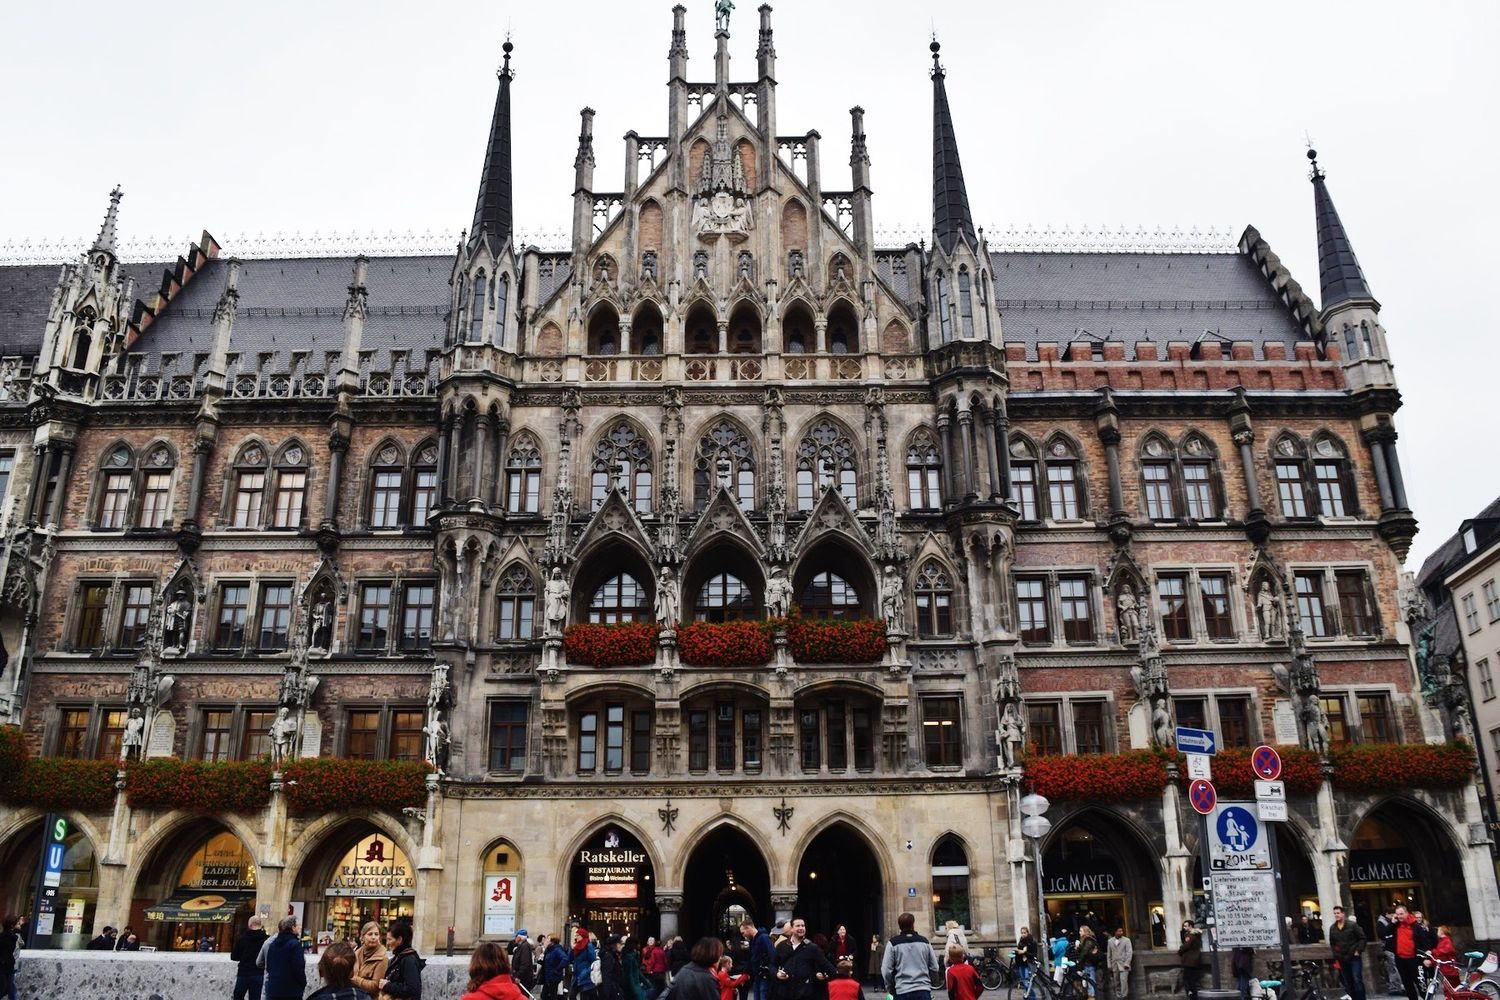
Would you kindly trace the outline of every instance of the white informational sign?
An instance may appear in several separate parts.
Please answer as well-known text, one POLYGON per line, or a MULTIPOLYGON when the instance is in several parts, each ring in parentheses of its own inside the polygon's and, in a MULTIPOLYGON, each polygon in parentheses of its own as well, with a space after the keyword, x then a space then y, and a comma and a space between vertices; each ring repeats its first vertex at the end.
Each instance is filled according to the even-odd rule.
POLYGON ((1262 823, 1277 822, 1285 822, 1289 820, 1287 803, 1283 801, 1268 800, 1263 802, 1258 802, 1258 812, 1262 823))
POLYGON ((1207 817, 1207 830, 1212 872, 1240 870, 1271 870, 1267 829, 1262 825, 1255 803, 1220 801, 1207 817))
POLYGON ((515 934, 517 913, 516 890, 519 879, 518 871, 485 875, 484 884, 485 893, 484 912, 484 935, 511 938, 515 934))
POLYGON ((1299 736, 1295 709, 1289 699, 1278 699, 1273 706, 1272 718, 1275 744, 1294 745, 1299 742, 1299 736))
POLYGON ((1286 797, 1285 783, 1280 780, 1271 781, 1263 780, 1255 780, 1255 787, 1257 811, 1261 822, 1288 822, 1288 809, 1286 797))
POLYGON ((1220 948, 1231 947, 1276 948, 1280 946, 1274 875, 1268 871, 1215 871, 1212 876, 1214 909, 1217 920, 1217 940, 1220 948))
POLYGON ((1211 780, 1211 757, 1204 754, 1186 754, 1189 780, 1211 780))

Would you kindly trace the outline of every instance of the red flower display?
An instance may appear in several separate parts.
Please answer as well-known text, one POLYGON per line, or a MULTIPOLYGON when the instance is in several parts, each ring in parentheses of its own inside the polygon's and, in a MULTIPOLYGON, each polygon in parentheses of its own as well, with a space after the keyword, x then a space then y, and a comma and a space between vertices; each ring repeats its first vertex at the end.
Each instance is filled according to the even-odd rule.
POLYGON ((115 761, 65 758, 30 758, 18 726, 0 726, 0 801, 17 806, 33 806, 43 809, 76 809, 84 811, 105 811, 113 806, 115 792, 114 783, 118 765, 115 761))
POLYGON ((294 761, 283 768, 283 788, 289 811, 296 814, 318 814, 354 809, 382 809, 395 812, 407 807, 422 807, 427 799, 426 779, 432 768, 426 762, 354 760, 335 758, 310 758, 294 761))
POLYGON ((886 652, 885 624, 883 620, 875 619, 835 620, 786 620, 788 644, 793 658, 802 663, 871 663, 880 661, 886 652))
MULTIPOLYGON (((1254 799, 1254 782, 1256 778, 1250 764, 1252 749, 1222 749, 1212 759, 1213 783, 1220 797, 1227 799, 1254 799)), ((1299 746, 1287 745, 1276 747, 1282 762, 1281 780, 1285 782, 1288 795, 1310 795, 1316 793, 1322 781, 1321 763, 1317 754, 1299 746)), ((1179 781, 1184 788, 1190 783, 1185 762, 1179 753, 1179 781)))
POLYGON ((565 629, 563 642, 566 659, 572 664, 605 667, 651 664, 656 659, 656 641, 661 628, 653 622, 623 622, 616 624, 577 623, 565 629))
POLYGON ((1337 749, 1331 753, 1334 769, 1331 783, 1341 791, 1371 792, 1400 787, 1433 788, 1459 788, 1472 781, 1475 756, 1472 746, 1464 741, 1441 744, 1368 744, 1337 749))
POLYGON ((132 808, 185 809, 204 813, 251 812, 264 808, 269 802, 272 765, 265 759, 246 761, 206 761, 157 758, 128 763, 126 770, 126 792, 128 801, 132 808))
POLYGON ((1026 791, 1038 793, 1054 801, 1122 801, 1152 798, 1159 795, 1167 783, 1165 758, 1154 750, 1134 750, 1118 754, 1029 756, 1023 762, 1023 785, 1026 791))
POLYGON ((703 622, 692 622, 678 629, 677 638, 682 662, 692 666, 714 667, 723 669, 761 666, 769 663, 773 655, 773 623, 764 621, 732 621, 723 623, 703 622))

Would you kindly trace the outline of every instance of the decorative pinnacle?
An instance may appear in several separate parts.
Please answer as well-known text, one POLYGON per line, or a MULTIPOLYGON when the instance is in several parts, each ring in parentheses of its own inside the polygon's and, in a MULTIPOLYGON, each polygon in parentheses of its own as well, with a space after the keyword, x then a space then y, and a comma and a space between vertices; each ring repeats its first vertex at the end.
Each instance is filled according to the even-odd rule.
POLYGON ((514 48, 507 31, 506 39, 502 46, 503 56, 503 65, 496 75, 500 78, 505 79, 511 79, 514 75, 510 65, 510 55, 514 48))
POLYGON ((1317 162, 1317 150, 1309 145, 1306 155, 1312 166, 1311 178, 1321 178, 1325 176, 1324 172, 1322 171, 1317 162))
POLYGON ((929 46, 934 64, 931 73, 934 77, 944 75, 944 71, 941 65, 939 54, 941 46, 934 33, 929 46))
POLYGON ((116 232, 118 208, 119 203, 123 196, 123 189, 117 184, 110 194, 110 203, 98 235, 91 250, 102 251, 114 254, 116 249, 116 232))

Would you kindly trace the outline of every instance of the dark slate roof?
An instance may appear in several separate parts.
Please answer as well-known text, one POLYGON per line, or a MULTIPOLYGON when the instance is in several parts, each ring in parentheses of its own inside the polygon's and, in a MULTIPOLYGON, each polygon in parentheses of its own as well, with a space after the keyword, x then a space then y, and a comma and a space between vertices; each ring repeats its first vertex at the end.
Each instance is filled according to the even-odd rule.
MULTIPOLYGON (((1442 588, 1442 581, 1465 560, 1466 554, 1460 530, 1447 538, 1423 563, 1417 575, 1418 586, 1430 594, 1442 588)), ((1474 517, 1463 523, 1475 525, 1477 541, 1481 550, 1491 545, 1500 533, 1500 498, 1496 498, 1474 517)))
POLYGON ((934 89, 933 156, 933 231, 935 240, 950 253, 961 236, 972 246, 977 246, 976 235, 966 191, 945 84, 945 74, 939 62, 939 44, 935 39, 930 45, 934 62, 932 74, 934 89))
POLYGON ((537 302, 545 304, 559 288, 567 283, 571 275, 571 252, 540 252, 538 291, 537 302))
POLYGON ((1434 614, 1433 647, 1432 654, 1452 656, 1462 650, 1462 635, 1458 623, 1457 610, 1449 599, 1438 606, 1434 614))
POLYGON ((510 85, 513 74, 510 68, 510 53, 514 46, 508 40, 503 44, 504 64, 498 75, 499 81, 495 106, 479 186, 474 219, 470 237, 477 240, 482 232, 488 232, 494 239, 494 245, 499 246, 510 236, 512 225, 511 122, 510 85))
POLYGON ((48 312, 60 270, 59 264, 44 265, 18 265, 0 266, 0 355, 23 355, 32 359, 40 350, 48 312))
MULTIPOLYGON (((242 261, 238 285, 239 299, 230 351, 248 362, 263 353, 274 356, 264 371, 289 370, 291 352, 310 352, 310 370, 322 370, 328 356, 341 354, 344 343, 343 312, 353 272, 353 257, 339 258, 250 259, 242 261)), ((450 255, 370 258, 367 275, 369 314, 365 324, 361 350, 374 353, 368 365, 375 370, 387 370, 391 351, 409 352, 416 368, 425 367, 426 351, 442 349, 449 306, 450 255)), ((133 346, 133 353, 146 356, 146 371, 155 370, 163 354, 206 355, 213 350, 212 313, 225 285, 227 260, 210 260, 133 346)))
POLYGON ((1329 193, 1323 173, 1314 163, 1313 183, 1317 229, 1321 292, 1320 299, 1321 309, 1326 311, 1334 305, 1348 301, 1373 298, 1346 232, 1329 193))

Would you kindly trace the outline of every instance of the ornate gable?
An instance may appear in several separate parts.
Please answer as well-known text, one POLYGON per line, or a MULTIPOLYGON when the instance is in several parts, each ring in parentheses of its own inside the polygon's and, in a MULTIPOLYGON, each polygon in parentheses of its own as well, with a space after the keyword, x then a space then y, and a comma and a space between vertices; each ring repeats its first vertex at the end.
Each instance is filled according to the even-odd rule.
POLYGON ((792 548, 793 559, 797 558, 819 540, 831 534, 841 535, 874 558, 875 551, 869 534, 848 507, 846 500, 833 486, 826 486, 807 518, 792 548))
POLYGON ((604 540, 609 539, 627 541, 648 555, 656 550, 648 533, 636 512, 631 507, 624 495, 618 488, 611 488, 598 511, 594 513, 571 549, 571 559, 576 559, 604 540))
POLYGON ((759 557, 766 558, 765 545, 728 488, 721 485, 713 494, 688 537, 687 549, 690 554, 727 537, 745 543, 759 557))

